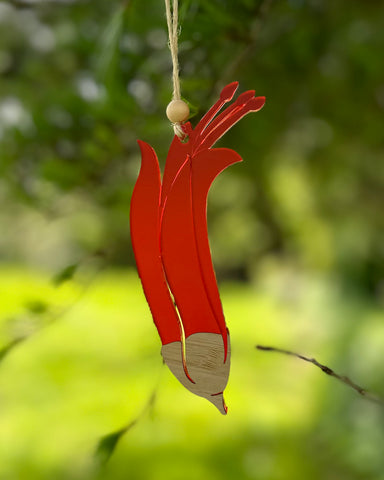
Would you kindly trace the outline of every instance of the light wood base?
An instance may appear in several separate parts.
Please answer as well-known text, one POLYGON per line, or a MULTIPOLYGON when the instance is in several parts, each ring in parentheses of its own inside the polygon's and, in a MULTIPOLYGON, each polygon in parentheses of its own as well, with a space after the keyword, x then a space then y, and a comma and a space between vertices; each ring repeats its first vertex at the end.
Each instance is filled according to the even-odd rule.
POLYGON ((227 409, 223 396, 223 392, 227 384, 230 366, 230 342, 228 333, 228 349, 227 358, 224 364, 224 348, 222 336, 218 334, 204 332, 190 335, 186 340, 185 348, 186 356, 186 366, 189 377, 193 380, 193 382, 188 378, 184 370, 181 342, 173 342, 162 346, 161 352, 165 362, 171 371, 175 376, 188 390, 197 395, 204 397, 217 407, 222 414, 227 414, 227 409))

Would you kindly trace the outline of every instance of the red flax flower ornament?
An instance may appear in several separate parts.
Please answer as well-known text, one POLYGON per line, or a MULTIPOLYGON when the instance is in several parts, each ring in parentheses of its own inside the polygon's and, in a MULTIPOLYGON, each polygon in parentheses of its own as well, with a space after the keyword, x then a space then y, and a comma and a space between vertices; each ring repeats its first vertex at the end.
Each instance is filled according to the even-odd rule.
POLYGON ((221 108, 233 98, 239 84, 235 82, 226 86, 222 91, 219 99, 206 114, 193 130, 189 122, 181 126, 188 140, 183 142, 175 135, 167 156, 162 182, 157 156, 152 147, 143 141, 138 141, 142 156, 142 166, 131 198, 130 217, 131 239, 142 286, 163 346, 161 351, 164 361, 175 376, 190 391, 209 400, 223 413, 227 413, 223 392, 228 380, 230 361, 230 343, 211 257, 207 231, 206 207, 208 191, 215 177, 228 166, 241 161, 241 157, 234 151, 226 148, 212 148, 216 141, 246 114, 260 110, 265 102, 265 97, 254 97, 255 91, 244 92, 219 115, 221 108))

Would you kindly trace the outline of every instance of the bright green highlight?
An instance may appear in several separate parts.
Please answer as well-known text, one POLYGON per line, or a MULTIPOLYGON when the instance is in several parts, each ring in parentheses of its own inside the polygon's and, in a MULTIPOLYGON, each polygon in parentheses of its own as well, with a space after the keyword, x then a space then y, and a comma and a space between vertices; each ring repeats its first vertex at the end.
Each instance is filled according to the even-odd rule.
POLYGON ((35 479, 85 479, 98 477, 116 479, 278 479, 324 479, 332 469, 338 479, 368 478, 378 480, 383 470, 379 408, 359 398, 356 393, 322 374, 318 369, 291 358, 255 351, 256 343, 296 349, 349 374, 358 382, 378 388, 373 372, 382 370, 379 360, 384 344, 383 314, 355 304, 354 314, 321 278, 303 278, 296 272, 265 264, 265 283, 257 289, 237 284, 221 285, 222 298, 232 342, 232 369, 225 398, 230 410, 226 418, 219 415, 213 406, 185 390, 162 364, 159 341, 135 271, 111 271, 98 274, 86 289, 87 279, 71 280, 55 288, 46 274, 3 267, 0 274, 1 320, 1 338, 4 345, 14 332, 12 325, 25 333, 36 331, 30 338, 13 349, 0 364, 0 458, 0 478, 35 479), (99 473, 93 455, 99 438, 123 427, 139 415, 157 384, 158 388, 154 406, 120 441, 106 469, 99 473), (39 330, 39 325, 49 324, 49 313, 71 306, 49 326, 39 330), (350 327, 357 312, 365 316, 363 324, 355 324, 356 335, 350 327), (27 309, 33 302, 47 305, 45 311, 38 313, 27 309))

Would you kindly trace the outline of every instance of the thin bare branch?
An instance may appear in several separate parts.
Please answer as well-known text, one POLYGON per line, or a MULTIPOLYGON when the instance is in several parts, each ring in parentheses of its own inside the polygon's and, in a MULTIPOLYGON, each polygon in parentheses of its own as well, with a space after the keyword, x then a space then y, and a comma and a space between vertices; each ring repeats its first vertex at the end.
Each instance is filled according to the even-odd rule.
POLYGON ((315 358, 311 358, 295 352, 279 348, 268 346, 256 345, 256 349, 263 351, 267 351, 279 353, 286 355, 292 356, 314 365, 319 368, 325 373, 343 383, 354 390, 365 399, 378 404, 384 406, 384 399, 372 393, 361 387, 354 382, 348 377, 337 373, 329 367, 318 362, 315 358))

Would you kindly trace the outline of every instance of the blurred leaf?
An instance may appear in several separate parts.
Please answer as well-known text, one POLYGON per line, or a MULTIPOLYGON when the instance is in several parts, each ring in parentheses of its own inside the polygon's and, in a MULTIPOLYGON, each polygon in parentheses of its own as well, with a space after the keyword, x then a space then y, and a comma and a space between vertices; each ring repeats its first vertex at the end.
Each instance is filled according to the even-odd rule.
POLYGON ((95 458, 100 466, 104 466, 109 460, 122 436, 126 434, 132 427, 136 425, 139 420, 148 412, 151 414, 156 400, 158 385, 156 385, 153 391, 149 397, 142 410, 133 421, 128 424, 124 427, 116 431, 101 437, 97 445, 95 453, 95 458))
POLYGON ((95 458, 100 465, 103 466, 107 463, 114 451, 118 443, 122 436, 126 433, 136 424, 138 419, 135 419, 127 426, 121 429, 101 437, 96 448, 95 454, 95 458))
POLYGON ((38 315, 43 314, 47 312, 49 308, 49 304, 44 301, 39 299, 34 299, 36 300, 31 300, 26 302, 24 305, 26 310, 30 313, 38 315))
MULTIPOLYGON (((193 0, 183 0, 179 6, 179 23, 182 27, 182 25, 184 21, 188 21, 188 14, 190 9, 191 3, 192 5, 193 0)), ((197 2, 198 1, 194 0, 195 5, 197 2)))
POLYGON ((2 362, 11 351, 19 344, 25 340, 26 340, 27 337, 19 337, 21 338, 16 338, 11 341, 3 347, 1 348, 0 349, 0 362, 2 362))
POLYGON ((199 108, 186 99, 187 98, 182 97, 182 101, 183 99, 188 105, 190 111, 189 115, 188 120, 190 120, 196 116, 199 111, 199 108))
POLYGON ((233 24, 233 18, 226 8, 216 2, 216 3, 212 2, 201 2, 202 8, 208 13, 209 17, 214 18, 217 23, 222 27, 228 26, 233 24))
POLYGON ((66 282, 72 279, 76 272, 79 266, 78 262, 77 264, 72 264, 67 266, 60 271, 54 276, 52 280, 53 284, 57 287, 66 282))
POLYGON ((108 82, 113 74, 115 67, 115 59, 118 49, 119 42, 121 37, 125 9, 127 8, 127 2, 123 2, 115 11, 106 27, 104 32, 101 37, 99 58, 97 64, 97 70, 102 80, 108 82))

